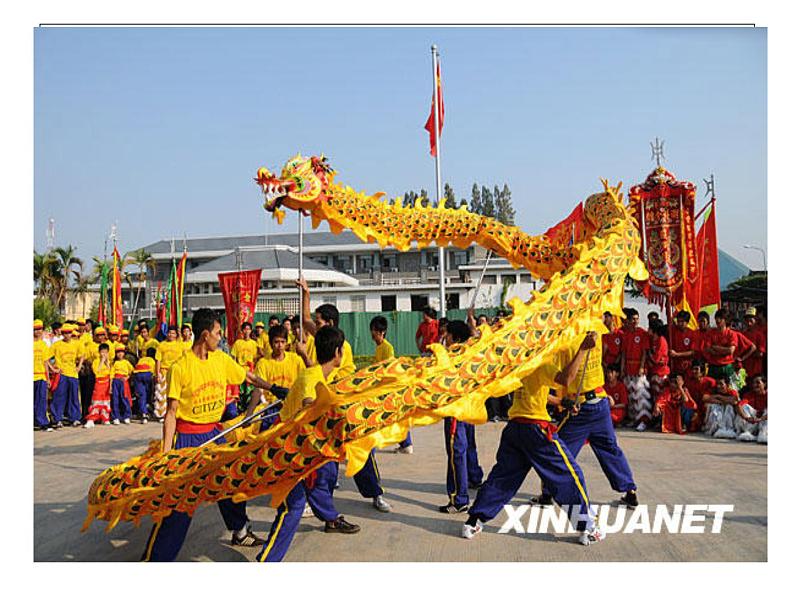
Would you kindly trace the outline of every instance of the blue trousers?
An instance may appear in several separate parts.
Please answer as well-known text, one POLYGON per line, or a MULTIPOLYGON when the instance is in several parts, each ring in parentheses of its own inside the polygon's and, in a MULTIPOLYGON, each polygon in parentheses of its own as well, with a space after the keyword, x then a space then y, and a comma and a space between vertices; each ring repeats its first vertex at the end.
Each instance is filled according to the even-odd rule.
POLYGON ((221 420, 223 422, 230 420, 238 416, 238 410, 236 401, 232 401, 227 404, 223 413, 221 420))
POLYGON ((683 427, 687 430, 696 412, 696 409, 684 408, 682 406, 681 410, 681 416, 683 427))
MULTIPOLYGON (((183 512, 173 511, 172 513, 154 525, 148 539, 142 560, 147 561, 169 562, 175 560, 184 542, 192 520, 191 516, 183 512)), ((231 499, 218 501, 218 506, 227 529, 231 531, 238 531, 244 528, 248 522, 246 511, 246 503, 233 503, 231 499)), ((175 448, 195 447, 218 435, 220 431, 214 430, 207 433, 199 433, 195 434, 181 433, 176 436, 175 448)), ((217 442, 225 443, 225 436, 217 442)))
POLYGON ((49 425, 49 421, 47 415, 47 380, 37 380, 33 382, 34 404, 34 425, 41 427, 45 427, 49 425))
POLYGON ((138 410, 141 415, 148 415, 148 404, 153 393, 153 376, 151 372, 140 372, 133 374, 132 379, 133 391, 137 399, 138 410))
POLYGON ((353 476, 354 481, 361 495, 366 498, 373 498, 383 494, 383 490, 380 484, 380 479, 379 472, 375 458, 375 451, 373 448, 363 468, 353 476))
POLYGON ((74 377, 68 377, 62 374, 57 387, 53 394, 51 406, 51 412, 54 423, 59 423, 64 417, 70 422, 81 421, 81 410, 79 396, 79 385, 78 378, 74 377))
POLYGON ((274 405, 270 405, 265 408, 265 413, 263 417, 262 421, 260 425, 260 432, 263 432, 267 430, 276 423, 279 419, 277 414, 283 406, 283 404, 276 404, 274 405))
POLYGON ((483 474, 482 470, 478 463, 473 425, 448 417, 444 421, 445 446, 447 454, 447 493, 451 502, 458 507, 469 504, 468 488, 470 484, 478 484, 482 482, 483 474))
POLYGON ((409 431, 405 439, 399 443, 399 448, 404 448, 412 445, 412 441, 411 432, 409 431))
POLYGON ((262 550, 257 556, 257 562, 278 562, 283 560, 298 528, 307 500, 316 518, 326 522, 336 520, 339 516, 332 499, 333 489, 338 472, 338 462, 329 462, 316 471, 316 477, 312 488, 306 487, 306 482, 302 481, 295 486, 284 501, 278 508, 267 539, 262 550))
MULTIPOLYGON (((584 443, 588 440, 602 469, 609 481, 612 489, 619 492, 625 492, 636 489, 631 469, 625 456, 618 444, 610 414, 609 402, 606 398, 594 404, 582 404, 579 414, 575 416, 568 416, 561 422, 558 432, 559 438, 563 441, 576 459, 584 443)), ((544 483, 543 491, 544 495, 550 494, 544 483)))
POLYGON ((131 409, 130 404, 124 394, 125 385, 123 379, 117 379, 113 378, 111 386, 111 420, 123 420, 131 417, 131 409))
POLYGON ((559 504, 569 506, 568 513, 572 523, 580 532, 592 524, 587 521, 589 504, 584 476, 574 457, 563 442, 553 433, 550 439, 542 428, 535 424, 527 424, 509 421, 503 431, 496 457, 496 463, 479 491, 469 514, 483 522, 493 519, 516 494, 530 470, 534 468, 553 497, 559 504))

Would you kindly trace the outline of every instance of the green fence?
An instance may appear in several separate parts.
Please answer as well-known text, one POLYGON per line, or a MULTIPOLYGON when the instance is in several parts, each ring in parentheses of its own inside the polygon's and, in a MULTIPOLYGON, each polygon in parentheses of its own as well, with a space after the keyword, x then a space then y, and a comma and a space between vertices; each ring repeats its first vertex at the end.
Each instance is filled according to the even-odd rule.
MULTIPOLYGON (((369 327, 370 320, 378 315, 384 316, 388 322, 387 338, 393 346, 397 356, 418 354, 415 339, 415 335, 422 318, 422 312, 413 312, 391 311, 393 312, 340 313, 340 327, 344 332, 347 340, 351 345, 354 355, 366 361, 365 357, 374 355, 375 345, 371 338, 369 327)), ((461 309, 447 310, 447 317, 451 320, 457 319, 466 320, 466 311, 461 309)), ((282 313, 256 313, 255 322, 262 321, 266 326, 270 316, 275 315, 282 319, 286 315, 282 313)), ((497 308, 477 309, 476 315, 485 314, 491 317, 496 314, 497 308)), ((225 315, 221 315, 222 323, 225 327, 225 315)), ((150 321, 150 325, 154 325, 154 321, 150 321)))

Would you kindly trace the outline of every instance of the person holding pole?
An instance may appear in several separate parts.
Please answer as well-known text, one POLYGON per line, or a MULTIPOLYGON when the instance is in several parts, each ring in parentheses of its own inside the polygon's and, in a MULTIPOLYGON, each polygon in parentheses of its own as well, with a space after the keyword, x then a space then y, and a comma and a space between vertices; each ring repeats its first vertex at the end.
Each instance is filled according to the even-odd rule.
MULTIPOLYGON (((556 382, 564 387, 569 397, 563 399, 563 406, 568 410, 558 427, 558 436, 565 444, 575 459, 585 442, 589 443, 613 490, 625 493, 620 502, 630 507, 638 506, 637 489, 629 464, 618 443, 611 417, 608 395, 605 390, 602 362, 602 344, 597 332, 591 331, 583 338, 580 347, 560 350, 555 357, 555 366, 563 373, 555 377, 556 382), (583 365, 575 367, 567 366, 580 356, 581 351, 585 352, 583 365)), ((552 491, 544 483, 542 495, 536 502, 543 505, 552 504, 552 491)))
MULTIPOLYGON (((272 385, 247 370, 218 348, 222 336, 219 316, 209 309, 199 309, 193 317, 194 343, 191 349, 172 365, 170 369, 162 447, 164 454, 172 449, 200 446, 220 435, 219 423, 224 410, 226 386, 247 381, 259 389, 272 390, 272 385)), ((185 539, 192 519, 187 513, 174 511, 169 515, 155 524, 147 541, 143 557, 144 561, 175 561, 185 539)), ((226 527, 232 532, 231 542, 233 546, 253 547, 262 545, 263 541, 251 531, 245 502, 233 503, 230 498, 217 502, 226 527)), ((225 438, 219 437, 218 442, 225 442, 225 438)))

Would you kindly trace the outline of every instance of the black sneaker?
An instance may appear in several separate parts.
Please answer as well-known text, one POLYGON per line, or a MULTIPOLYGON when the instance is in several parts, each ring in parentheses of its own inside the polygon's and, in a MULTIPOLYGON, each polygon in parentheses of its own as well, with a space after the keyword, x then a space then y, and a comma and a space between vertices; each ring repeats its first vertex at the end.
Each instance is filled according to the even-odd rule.
POLYGON ((630 508, 636 508, 639 504, 637 496, 636 490, 629 490, 625 495, 620 498, 620 503, 625 505, 630 508))
POLYGON ((234 546, 253 547, 260 546, 264 545, 264 540, 256 535, 249 529, 246 534, 239 539, 234 531, 232 534, 231 544, 234 546))
POLYGON ((540 506, 544 507, 553 505, 553 500, 551 496, 552 495, 544 494, 539 495, 541 496, 533 497, 529 500, 531 505, 540 506))
POLYGON ((347 522, 341 514, 336 520, 329 522, 325 522, 325 533, 331 533, 354 534, 360 531, 360 526, 347 522))
POLYGON ((460 506, 456 506, 454 503, 450 502, 447 504, 439 507, 439 511, 443 513, 449 514, 462 513, 467 512, 469 508, 469 504, 464 504, 460 506))

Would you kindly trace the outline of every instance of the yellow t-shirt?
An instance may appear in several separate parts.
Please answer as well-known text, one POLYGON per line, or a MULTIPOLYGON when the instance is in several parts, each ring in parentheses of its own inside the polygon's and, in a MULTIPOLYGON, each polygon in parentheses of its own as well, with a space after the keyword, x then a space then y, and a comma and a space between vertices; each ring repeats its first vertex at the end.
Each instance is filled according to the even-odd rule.
POLYGON ((200 424, 219 422, 226 406, 226 385, 239 385, 245 380, 246 370, 220 349, 207 353, 207 360, 201 360, 190 350, 170 368, 168 382, 168 398, 178 400, 176 418, 200 424))
POLYGON ((78 378, 76 363, 80 356, 81 351, 79 342, 73 340, 67 341, 63 340, 54 344, 51 348, 52 354, 55 359, 55 365, 64 377, 78 378))
POLYGON ((51 356, 51 349, 42 339, 33 341, 33 381, 46 380, 47 378, 46 374, 45 361, 49 360, 51 356))
POLYGON ((84 359, 88 362, 93 364, 97 360, 99 356, 99 344, 93 341, 85 345, 82 352, 84 359))
POLYGON ((139 373, 150 373, 154 372, 155 364, 154 359, 150 357, 144 356, 137 361, 134 372, 139 373))
MULTIPOLYGON (((263 358, 258 361, 256 365, 255 374, 270 383, 281 387, 290 388, 295 382, 301 371, 305 370, 305 364, 302 358, 296 354, 291 352, 285 352, 283 360, 275 360, 271 358, 263 358)), ((263 394, 268 401, 276 401, 270 392, 264 392, 263 394)))
POLYGON ((181 343, 183 353, 191 349, 193 345, 193 340, 187 341, 183 340, 185 339, 179 339, 181 340, 177 340, 181 343))
POLYGON ((118 376, 122 376, 128 378, 132 373, 134 369, 131 363, 125 359, 113 361, 112 372, 114 377, 118 376))
POLYGON ((512 405, 508 413, 509 418, 523 417, 538 420, 551 420, 546 408, 550 386, 554 385, 554 378, 558 372, 555 365, 549 364, 544 364, 522 380, 522 387, 515 391, 512 405))
MULTIPOLYGON (((343 344, 342 355, 342 359, 339 367, 333 370, 326 381, 329 383, 344 378, 355 372, 356 368, 354 362, 352 348, 346 339, 343 344)), ((317 358, 315 342, 314 336, 308 336, 307 343, 307 355, 315 364, 319 364, 317 358)))
MULTIPOLYGON (((601 341, 599 336, 596 341, 594 347, 587 358, 587 365, 583 359, 579 370, 572 381, 566 389, 567 395, 572 397, 576 395, 581 383, 581 392, 583 393, 594 390, 604 385, 601 341)), ((558 371, 562 371, 573 359, 578 351, 578 347, 585 337, 583 333, 577 340, 572 347, 558 351, 555 356, 554 363, 558 371)))
POLYGON ((253 364, 256 360, 257 345, 256 340, 250 339, 247 340, 243 338, 236 340, 230 352, 231 356, 235 358, 238 364, 245 365, 249 363, 253 364))
POLYGON ((176 340, 177 341, 166 341, 159 343, 155 359, 160 362, 161 371, 165 372, 169 370, 174 363, 183 355, 182 345, 180 341, 176 340))
POLYGON ((151 337, 147 340, 144 340, 142 336, 138 335, 135 339, 136 346, 139 357, 145 357, 148 349, 151 348, 157 349, 160 343, 157 339, 151 337))
POLYGON ((96 378, 98 379, 105 378, 109 378, 112 372, 111 364, 103 364, 98 358, 92 362, 92 369, 96 378))
POLYGON ((395 354, 393 346, 384 338, 383 342, 379 345, 376 346, 374 360, 376 362, 380 362, 394 358, 395 354))
POLYGON ((327 384, 321 365, 317 365, 303 369, 298 375, 291 387, 280 412, 280 417, 282 421, 292 418, 303 409, 303 400, 306 398, 316 399, 316 387, 320 384, 327 384))

